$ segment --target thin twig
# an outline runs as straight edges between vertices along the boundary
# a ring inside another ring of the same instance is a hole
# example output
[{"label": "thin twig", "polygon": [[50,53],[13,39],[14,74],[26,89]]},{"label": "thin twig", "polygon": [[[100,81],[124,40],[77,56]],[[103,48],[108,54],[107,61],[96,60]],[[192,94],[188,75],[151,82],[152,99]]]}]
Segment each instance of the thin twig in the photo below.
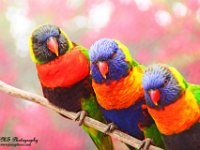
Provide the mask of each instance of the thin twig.
[{"label": "thin twig", "polygon": [[[47,99],[43,97],[26,91],[16,88],[5,83],[1,81],[0,82],[0,91],[1,91],[15,97],[20,98],[37,103],[52,110],[69,118],[73,120],[76,118],[76,113],[66,111],[55,106],[50,103],[49,103]],[[122,132],[118,130],[116,130],[111,133],[109,133],[110,136],[119,140],[136,148],[139,148],[140,144],[141,146],[141,141]],[[107,125],[100,122],[89,117],[86,117],[84,120],[84,124],[91,127],[103,132],[106,130],[107,126]],[[161,150],[163,149],[151,145],[149,148],[149,150]]]}]

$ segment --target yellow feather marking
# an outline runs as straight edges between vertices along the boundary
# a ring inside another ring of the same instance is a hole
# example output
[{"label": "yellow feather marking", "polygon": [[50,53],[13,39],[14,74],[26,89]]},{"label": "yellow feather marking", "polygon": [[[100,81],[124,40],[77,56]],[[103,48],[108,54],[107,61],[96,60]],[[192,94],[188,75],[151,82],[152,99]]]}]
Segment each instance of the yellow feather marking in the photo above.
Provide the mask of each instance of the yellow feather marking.
[{"label": "yellow feather marking", "polygon": [[33,50],[32,37],[32,33],[34,32],[32,32],[29,38],[29,46],[30,52],[30,56],[33,62],[38,63],[39,63],[34,54]]},{"label": "yellow feather marking", "polygon": [[61,29],[60,30],[61,32],[67,40],[68,42],[69,47],[68,50],[71,50],[73,47],[73,45],[71,41],[65,32]]},{"label": "yellow feather marking", "polygon": [[125,55],[126,59],[126,61],[131,62],[133,59],[128,48],[119,41],[118,40],[114,40],[117,44],[120,49],[122,50]]},{"label": "yellow feather marking", "polygon": [[173,67],[169,66],[169,68],[171,72],[174,76],[175,78],[178,82],[180,86],[184,89],[186,88],[184,83],[185,81],[184,77],[180,74],[178,70]]},{"label": "yellow feather marking", "polygon": [[34,54],[33,49],[32,36],[33,32],[39,28],[40,28],[45,25],[48,25],[46,24],[42,24],[44,25],[40,25],[34,28],[29,37],[29,46],[30,52],[30,56],[33,62],[37,63],[38,65],[39,62],[36,58]]},{"label": "yellow feather marking", "polygon": [[[39,64],[40,63],[35,56],[33,50],[32,35],[34,31],[40,28],[45,25],[49,25],[47,24],[42,24],[44,25],[40,25],[35,28],[34,28],[29,37],[29,44],[30,54],[32,61],[36,63],[37,64]],[[70,51],[73,47],[73,45],[71,41],[68,37],[66,33],[61,29],[60,30],[61,32],[67,40],[68,41],[69,49]]]}]

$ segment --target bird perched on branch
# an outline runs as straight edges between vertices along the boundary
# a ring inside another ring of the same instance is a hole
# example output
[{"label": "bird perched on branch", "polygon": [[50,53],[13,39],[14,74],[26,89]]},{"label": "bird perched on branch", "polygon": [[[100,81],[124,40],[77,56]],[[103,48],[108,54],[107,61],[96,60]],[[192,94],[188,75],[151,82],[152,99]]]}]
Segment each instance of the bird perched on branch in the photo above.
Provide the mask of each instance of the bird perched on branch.
[{"label": "bird perched on branch", "polygon": [[186,82],[182,75],[174,68],[170,66],[159,64],[154,65],[150,66],[146,69],[142,80],[142,84],[144,88],[145,92],[146,101],[148,108],[149,112],[155,121],[157,126],[159,130],[162,134],[167,149],[172,150],[200,150],[200,140],[199,142],[200,134],[200,86],[192,84]]},{"label": "bird perched on branch", "polygon": [[[30,38],[30,52],[32,60],[36,63],[36,67],[42,88],[44,96],[49,100],[49,102],[60,108],[64,109],[68,111],[77,112],[77,116],[76,120],[79,120],[79,124],[82,126],[83,120],[87,113],[91,117],[102,122],[105,122],[104,118],[99,109],[99,106],[96,100],[92,87],[91,82],[89,61],[88,50],[80,45],[72,42],[63,31],[58,27],[50,24],[41,26],[34,30]],[[113,150],[112,139],[108,136],[104,136],[101,132],[87,126],[83,125],[83,129],[87,132],[92,139],[99,150]]]},{"label": "bird perched on branch", "polygon": [[[161,139],[158,131],[153,120],[148,113],[147,109],[145,108],[144,91],[142,87],[142,76],[145,68],[132,58],[130,53],[127,47],[118,41],[111,39],[100,39],[94,43],[91,47],[89,52],[90,56],[91,66],[91,71],[93,79],[92,84],[97,97],[97,100],[101,107],[104,116],[107,121],[111,123],[106,133],[112,131],[116,126],[121,130],[137,138],[142,140],[146,137],[153,138],[154,142],[157,146],[163,146]],[[145,141],[140,147],[146,149],[149,144]]]}]

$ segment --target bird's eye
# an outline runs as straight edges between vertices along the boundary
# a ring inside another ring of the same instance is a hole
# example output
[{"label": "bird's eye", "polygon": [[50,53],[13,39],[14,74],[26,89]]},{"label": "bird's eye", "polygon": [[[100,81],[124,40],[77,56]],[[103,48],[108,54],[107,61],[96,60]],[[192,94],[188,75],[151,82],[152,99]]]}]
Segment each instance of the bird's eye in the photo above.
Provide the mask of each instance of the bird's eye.
[{"label": "bird's eye", "polygon": [[58,29],[59,34],[60,36],[61,32],[59,28]]},{"label": "bird's eye", "polygon": [[162,88],[166,86],[167,86],[168,82],[169,84],[169,79],[165,79],[163,84],[162,87]]},{"label": "bird's eye", "polygon": [[167,79],[164,80],[164,85],[166,86],[168,84],[169,80]]},{"label": "bird's eye", "polygon": [[111,56],[111,59],[115,58],[117,53],[118,52],[114,52]]}]

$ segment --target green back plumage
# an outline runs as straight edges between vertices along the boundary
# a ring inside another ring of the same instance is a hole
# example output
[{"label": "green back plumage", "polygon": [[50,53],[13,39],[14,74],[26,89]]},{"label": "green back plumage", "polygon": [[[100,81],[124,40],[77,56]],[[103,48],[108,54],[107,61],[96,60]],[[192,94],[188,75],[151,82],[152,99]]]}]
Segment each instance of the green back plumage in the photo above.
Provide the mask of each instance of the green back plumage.
[{"label": "green back plumage", "polygon": [[188,87],[192,92],[194,95],[195,99],[196,99],[198,104],[200,105],[200,85],[189,84],[189,87]]},{"label": "green back plumage", "polygon": [[84,54],[88,59],[89,62],[89,58],[88,49],[82,46],[77,44],[76,48],[80,50],[80,52]]}]

